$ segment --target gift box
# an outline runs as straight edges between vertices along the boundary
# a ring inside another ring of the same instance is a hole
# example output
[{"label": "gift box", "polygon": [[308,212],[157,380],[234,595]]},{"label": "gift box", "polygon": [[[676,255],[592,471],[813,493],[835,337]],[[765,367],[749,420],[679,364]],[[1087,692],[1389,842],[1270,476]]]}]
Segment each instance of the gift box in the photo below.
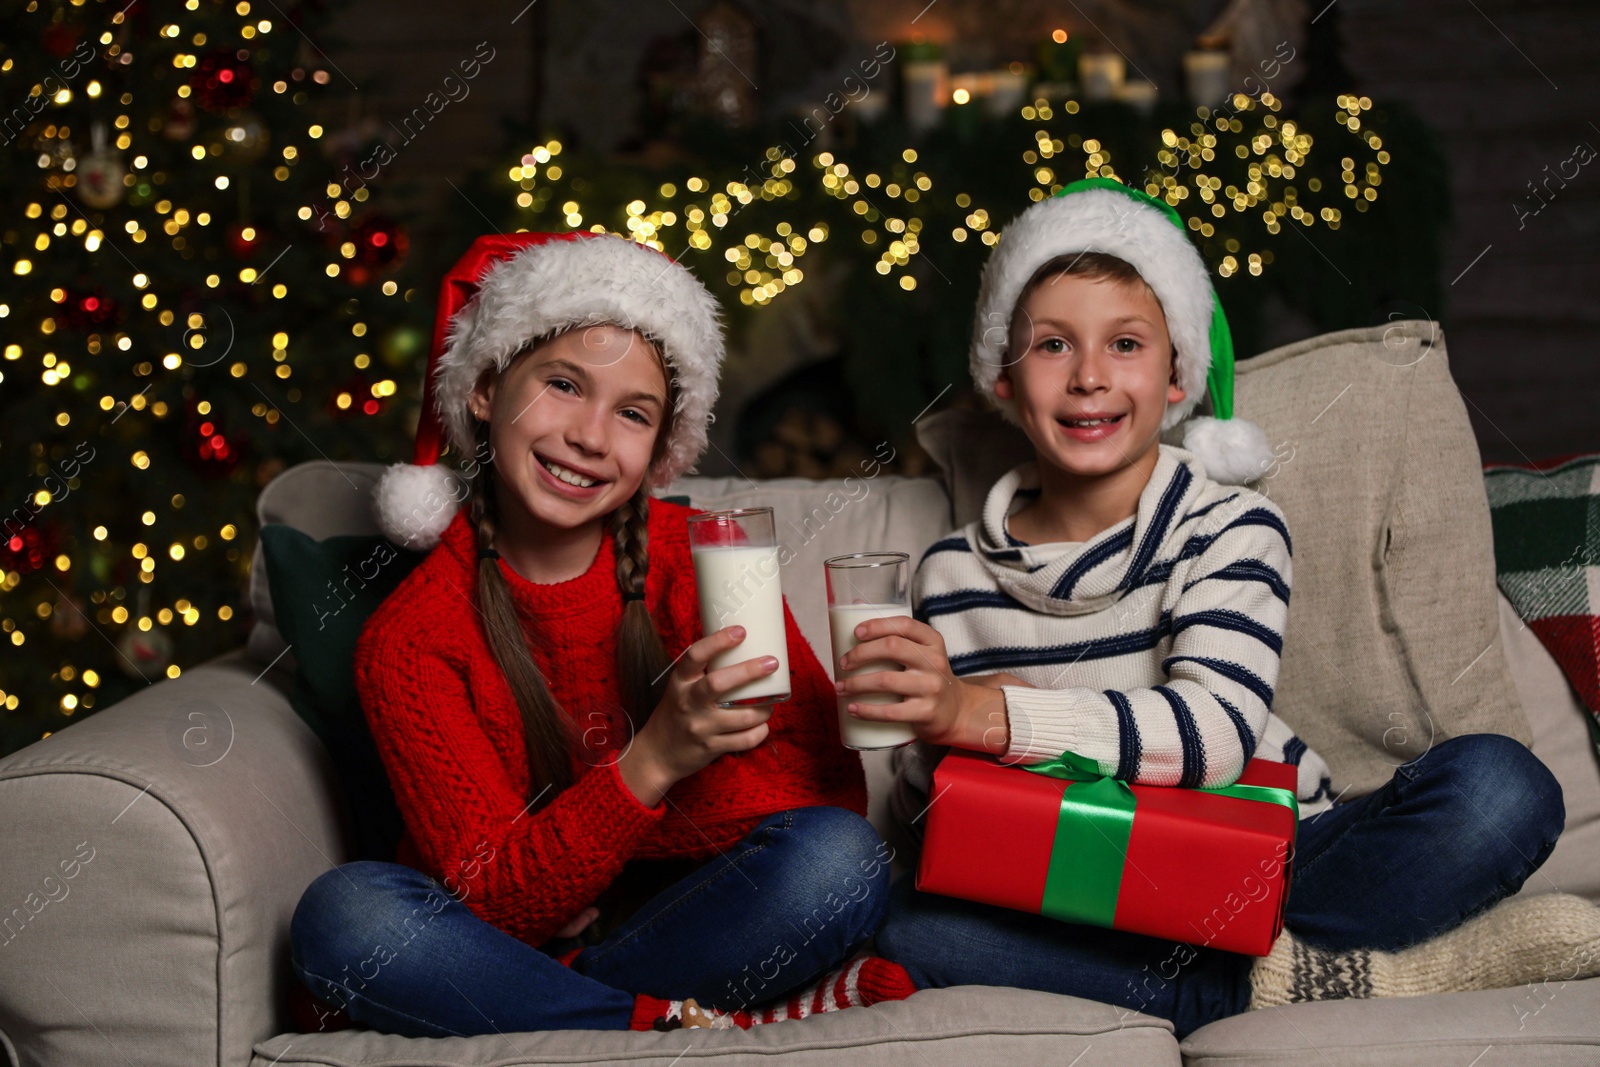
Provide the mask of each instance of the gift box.
[{"label": "gift box", "polygon": [[1095,763],[1069,753],[1043,764],[1007,765],[991,755],[952,748],[936,767],[915,885],[919,890],[1017,909],[1069,922],[1085,923],[1258,956],[1266,956],[1282,928],[1297,821],[1295,767],[1253,758],[1235,785],[1212,790],[1132,785],[1099,774]]}]

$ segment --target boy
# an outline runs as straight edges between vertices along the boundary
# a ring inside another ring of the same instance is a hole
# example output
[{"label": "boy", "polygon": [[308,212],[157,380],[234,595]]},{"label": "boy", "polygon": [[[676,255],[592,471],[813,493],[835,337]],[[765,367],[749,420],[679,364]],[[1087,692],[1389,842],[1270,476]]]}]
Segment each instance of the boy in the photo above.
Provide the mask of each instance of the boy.
[{"label": "boy", "polygon": [[[1005,984],[1084,996],[1171,1018],[1180,1036],[1216,1018],[1289,1000],[1416,993],[1508,985],[1570,967],[1574,945],[1592,945],[1587,971],[1600,973],[1600,909],[1562,893],[1515,902],[1461,925],[1518,888],[1551,850],[1565,820],[1559,784],[1520,743],[1491,734],[1452,738],[1400,770],[1385,789],[1334,806],[1327,767],[1270,709],[1289,603],[1291,540],[1281,509],[1241,483],[1264,473],[1273,456],[1260,429],[1231,416],[1231,342],[1204,265],[1169,206],[1108,179],[1087,179],[1028,209],[1006,232],[984,271],[971,362],[976,387],[1029,435],[1037,455],[996,482],[978,520],[926,550],[913,581],[913,619],[869,620],[856,629],[861,642],[840,665],[890,659],[905,669],[845,678],[839,693],[900,693],[900,704],[850,706],[860,717],[908,722],[920,740],[896,752],[895,814],[916,835],[936,762],[952,744],[1031,764],[1071,751],[1134,783],[1199,788],[1232,783],[1252,755],[1297,764],[1301,821],[1285,935],[1263,960],[913,891],[909,874],[895,884],[877,945],[920,985]],[[1214,416],[1190,420],[1180,449],[1158,438],[1192,413],[1210,379]]]}]

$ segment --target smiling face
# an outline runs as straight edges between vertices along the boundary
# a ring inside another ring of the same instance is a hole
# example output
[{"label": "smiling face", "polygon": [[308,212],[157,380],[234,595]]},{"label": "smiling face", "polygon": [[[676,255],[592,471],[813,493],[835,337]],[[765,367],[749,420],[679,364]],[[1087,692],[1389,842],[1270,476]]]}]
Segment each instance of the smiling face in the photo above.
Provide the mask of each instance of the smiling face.
[{"label": "smiling face", "polygon": [[[1167,404],[1181,402],[1186,394],[1176,383],[1173,351],[1160,302],[1141,279],[1122,280],[1110,275],[1052,272],[1048,268],[1024,291],[1011,324],[1009,362],[994,385],[997,396],[1016,399],[1021,421],[1041,460],[1066,474],[1087,477],[1111,475],[1128,467],[1153,466]],[[1131,269],[1115,259],[1111,266]],[[1109,420],[1086,425],[1084,420]]]},{"label": "smiling face", "polygon": [[485,371],[468,402],[475,417],[488,422],[499,508],[507,525],[569,531],[600,522],[637,492],[669,429],[670,405],[665,368],[656,347],[639,333],[609,324],[571,329],[515,357],[504,372]]}]

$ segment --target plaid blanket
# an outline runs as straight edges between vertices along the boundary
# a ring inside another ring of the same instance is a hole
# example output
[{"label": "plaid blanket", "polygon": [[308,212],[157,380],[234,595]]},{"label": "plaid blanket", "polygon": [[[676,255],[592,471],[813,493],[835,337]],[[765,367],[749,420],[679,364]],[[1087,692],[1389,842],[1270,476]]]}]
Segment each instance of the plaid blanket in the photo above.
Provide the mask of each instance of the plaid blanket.
[{"label": "plaid blanket", "polygon": [[1591,714],[1588,726],[1600,746],[1600,453],[1562,457],[1533,465],[1485,464],[1484,477],[1491,511],[1498,587],[1554,657]]}]

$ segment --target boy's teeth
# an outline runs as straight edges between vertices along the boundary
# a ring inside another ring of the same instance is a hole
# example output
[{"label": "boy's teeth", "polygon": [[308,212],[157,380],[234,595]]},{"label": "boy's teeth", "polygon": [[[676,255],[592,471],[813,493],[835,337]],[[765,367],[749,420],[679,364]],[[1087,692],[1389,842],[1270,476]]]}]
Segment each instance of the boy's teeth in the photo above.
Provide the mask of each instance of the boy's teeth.
[{"label": "boy's teeth", "polygon": [[589,487],[598,483],[594,480],[578,475],[549,461],[541,459],[540,462],[557,477],[562,480],[579,487]]},{"label": "boy's teeth", "polygon": [[1068,425],[1077,426],[1090,426],[1113,422],[1121,416],[1116,417],[1087,420],[1068,420]]}]

